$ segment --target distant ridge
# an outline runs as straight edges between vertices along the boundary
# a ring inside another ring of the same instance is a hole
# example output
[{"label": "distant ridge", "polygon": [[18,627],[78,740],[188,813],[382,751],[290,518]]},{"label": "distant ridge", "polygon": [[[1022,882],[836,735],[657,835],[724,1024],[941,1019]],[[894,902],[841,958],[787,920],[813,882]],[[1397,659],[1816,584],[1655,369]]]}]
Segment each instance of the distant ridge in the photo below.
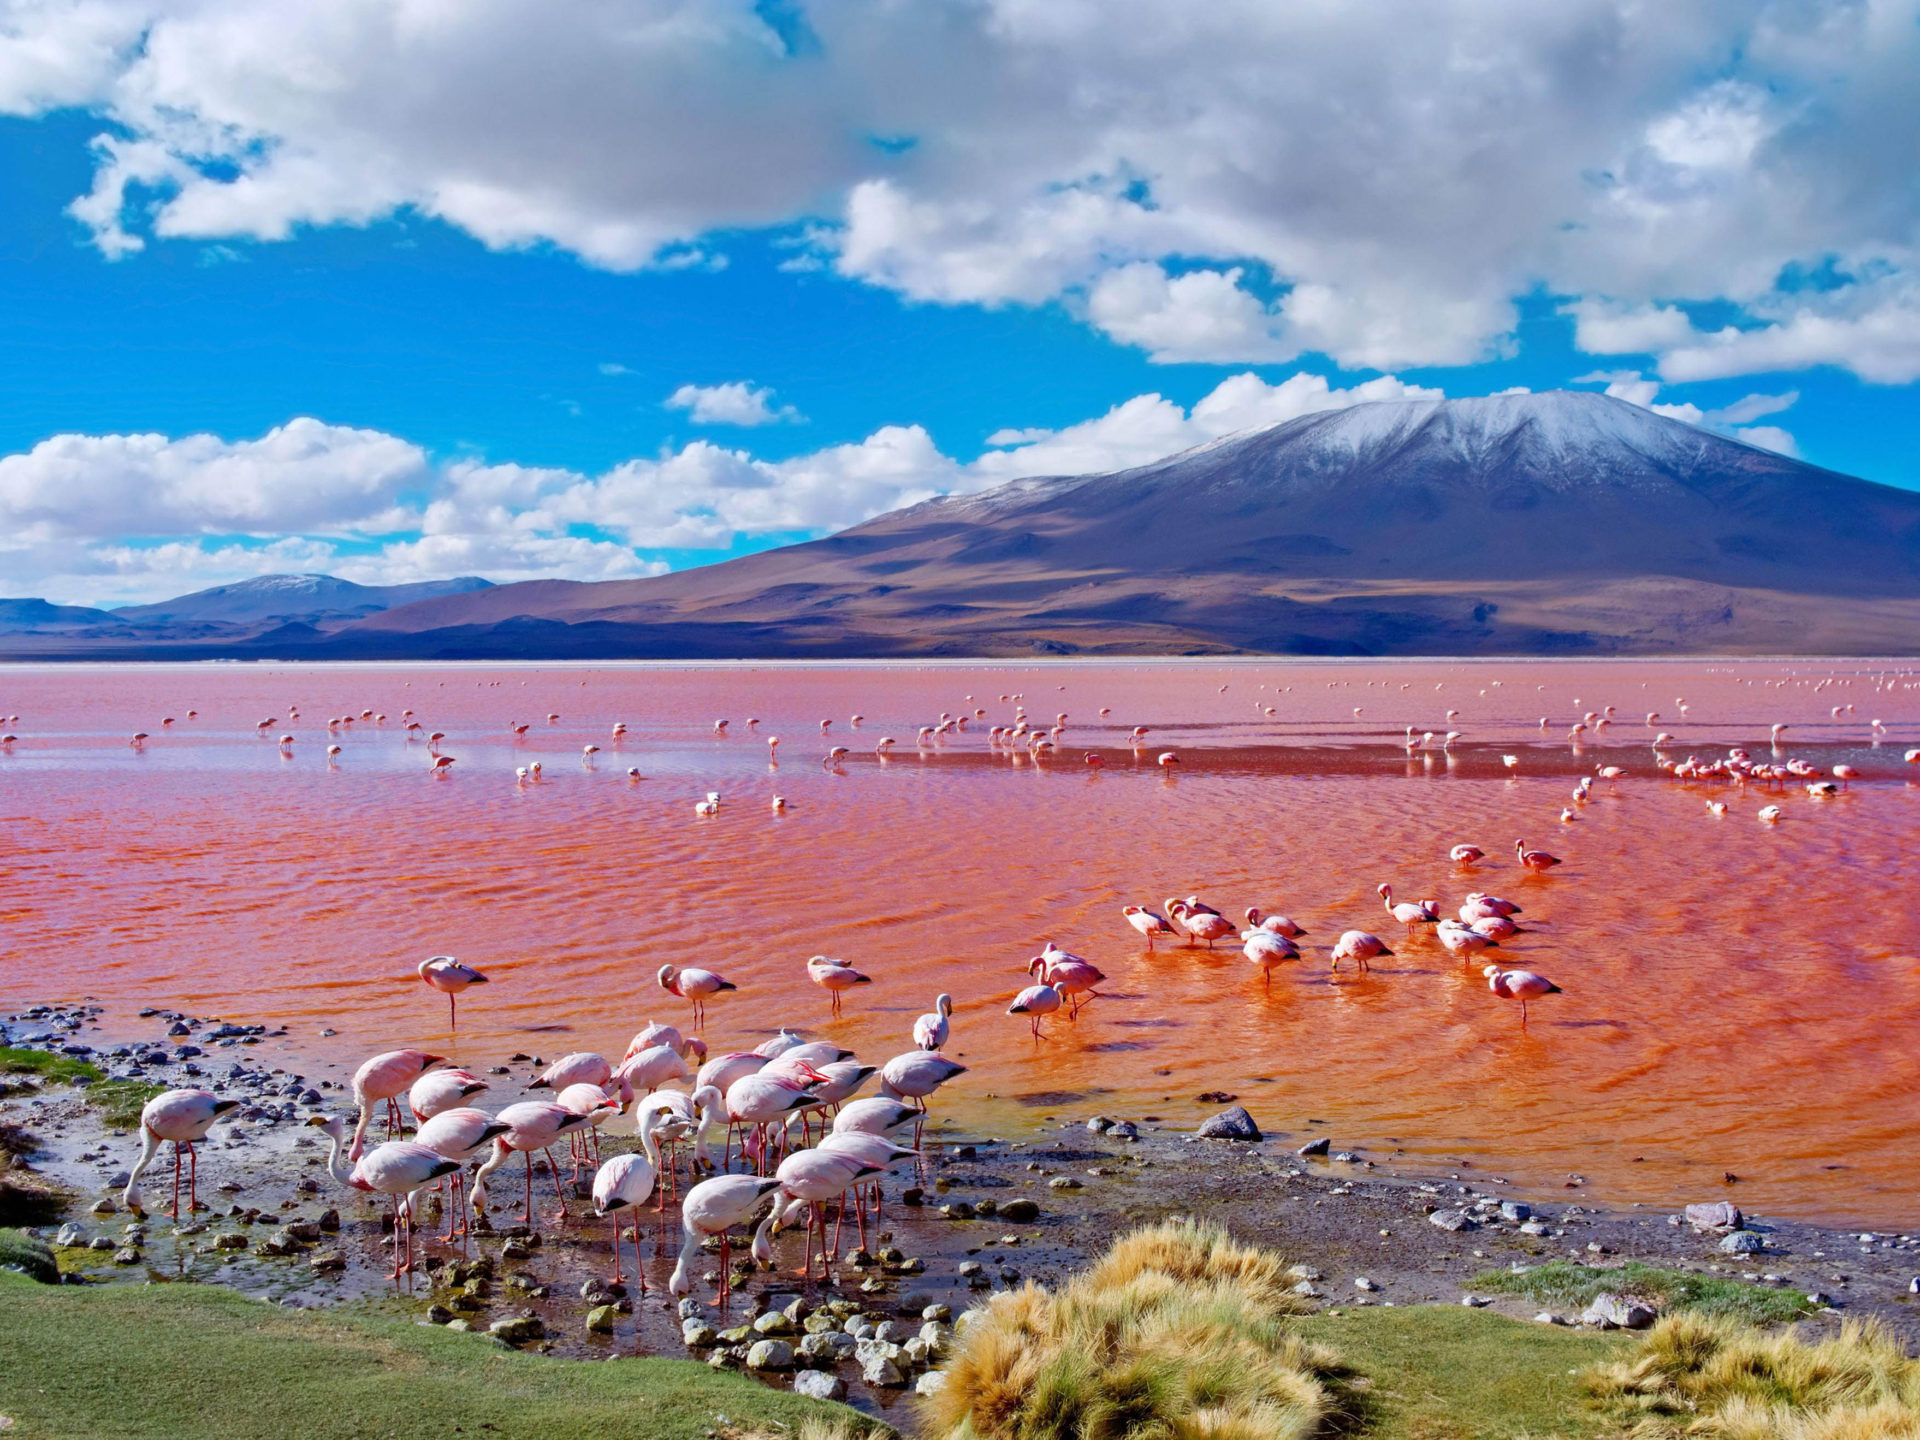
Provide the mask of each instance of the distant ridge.
[{"label": "distant ridge", "polygon": [[1920,648],[1920,494],[1831,472],[1589,391],[1369,403],[1227,437],[1150,465],[1099,475],[1033,478],[898,510],[824,539],[648,580],[592,583],[538,581],[439,595],[384,609],[278,653],[319,657],[536,658],[1298,653],[1343,655],[1454,654],[1910,653]]}]

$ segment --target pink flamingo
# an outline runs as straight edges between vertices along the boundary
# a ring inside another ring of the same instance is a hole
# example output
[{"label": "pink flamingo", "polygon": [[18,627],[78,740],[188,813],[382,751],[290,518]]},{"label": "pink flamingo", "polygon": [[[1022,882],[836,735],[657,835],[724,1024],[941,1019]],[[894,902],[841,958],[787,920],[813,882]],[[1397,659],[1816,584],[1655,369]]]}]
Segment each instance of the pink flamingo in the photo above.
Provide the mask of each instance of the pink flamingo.
[{"label": "pink flamingo", "polygon": [[1260,967],[1264,982],[1270,989],[1272,968],[1278,964],[1298,959],[1299,951],[1289,938],[1264,929],[1253,928],[1244,932],[1243,952],[1249,961]]},{"label": "pink flamingo", "polygon": [[724,1093],[738,1080],[757,1073],[771,1062],[771,1057],[754,1052],[730,1052],[713,1058],[702,1065],[695,1078],[695,1089],[711,1086]]},{"label": "pink flamingo", "polygon": [[808,1043],[798,1032],[784,1026],[772,1037],[763,1041],[754,1048],[754,1052],[771,1060],[790,1050]]},{"label": "pink flamingo", "polygon": [[[639,1207],[654,1191],[657,1175],[656,1168],[646,1157],[629,1153],[613,1157],[600,1166],[595,1176],[592,1189],[596,1214],[612,1220],[612,1242],[615,1283],[621,1281],[620,1258],[621,1225],[619,1211]],[[636,1273],[640,1293],[645,1296],[647,1289],[640,1249],[640,1232],[637,1224],[633,1230]]]},{"label": "pink flamingo", "polygon": [[[463,1164],[486,1149],[496,1136],[506,1133],[510,1126],[483,1111],[469,1107],[455,1107],[441,1110],[425,1120],[416,1132],[416,1141],[433,1149],[445,1157]],[[453,1203],[448,1206],[448,1239],[456,1234],[455,1209],[460,1210],[458,1234],[466,1235],[464,1171],[449,1174]]]},{"label": "pink flamingo", "polygon": [[586,1084],[604,1086],[613,1078],[613,1067],[603,1056],[595,1052],[572,1052],[553,1062],[537,1077],[528,1083],[528,1088],[550,1088],[557,1091],[573,1084]]},{"label": "pink flamingo", "polygon": [[206,1137],[214,1123],[240,1106],[240,1101],[220,1099],[207,1090],[178,1089],[165,1092],[148,1101],[140,1113],[142,1150],[123,1192],[122,1203],[137,1216],[143,1214],[138,1180],[151,1166],[162,1142],[171,1141],[174,1146],[174,1179],[171,1215],[179,1219],[179,1194],[182,1153],[187,1157],[189,1172],[189,1214],[202,1208],[197,1199],[197,1158],[194,1146]]},{"label": "pink flamingo", "polygon": [[1498,944],[1496,939],[1476,929],[1448,919],[1439,925],[1436,934],[1443,946],[1451,953],[1466,959],[1475,953]]},{"label": "pink flamingo", "polygon": [[630,1059],[640,1051],[658,1045],[666,1045],[686,1060],[691,1061],[697,1056],[704,1062],[707,1047],[701,1039],[685,1037],[676,1026],[654,1022],[648,1024],[634,1036],[623,1056],[623,1060]]},{"label": "pink flamingo", "polygon": [[570,1159],[574,1165],[574,1178],[578,1180],[581,1167],[590,1160],[598,1164],[598,1131],[623,1109],[601,1086],[584,1083],[577,1083],[568,1086],[556,1095],[555,1102],[565,1109],[588,1118],[589,1128],[569,1136]]},{"label": "pink flamingo", "polygon": [[1459,909],[1459,918],[1464,923],[1471,924],[1479,919],[1498,916],[1508,918],[1523,912],[1521,907],[1502,898],[1471,891]]},{"label": "pink flamingo", "polygon": [[1025,1015],[1029,1017],[1033,1038],[1040,1039],[1039,1017],[1057,1012],[1064,1001],[1059,991],[1050,985],[1043,983],[1027,987],[1021,991],[1007,1011],[1011,1015]]},{"label": "pink flamingo", "polygon": [[769,1127],[778,1122],[785,1134],[784,1121],[792,1114],[816,1106],[819,1102],[807,1084],[782,1076],[757,1073],[738,1080],[726,1091],[725,1102],[730,1124],[752,1126],[758,1142],[755,1156],[757,1169],[764,1171],[770,1147]]},{"label": "pink flamingo", "polygon": [[374,1102],[386,1101],[389,1136],[401,1129],[402,1118],[397,1100],[422,1074],[445,1062],[445,1057],[413,1049],[403,1049],[372,1056],[357,1069],[352,1080],[352,1093],[360,1112],[347,1158],[357,1161],[363,1152],[366,1131],[371,1121]]},{"label": "pink flamingo", "polygon": [[1463,868],[1471,868],[1484,858],[1485,853],[1481,848],[1471,844],[1459,844],[1452,847],[1448,857],[1457,865]]},{"label": "pink flamingo", "polygon": [[478,970],[445,955],[432,957],[420,963],[417,969],[420,979],[430,987],[447,995],[449,1002],[450,1029],[457,1027],[456,997],[471,985],[488,983],[488,977]]},{"label": "pink flamingo", "polygon": [[[824,1206],[827,1201],[843,1197],[848,1189],[868,1177],[883,1172],[884,1168],[853,1155],[812,1149],[789,1154],[775,1172],[783,1193],[792,1199],[787,1214],[808,1207],[806,1250],[801,1271],[795,1272],[812,1280],[813,1237],[818,1230],[824,1278],[830,1278],[833,1258],[827,1241]],[[782,1208],[778,1201],[755,1235],[753,1253],[756,1260],[771,1264],[770,1234],[782,1220]]]},{"label": "pink flamingo", "polygon": [[1524,970],[1502,970],[1499,966],[1489,965],[1482,970],[1493,993],[1503,999],[1516,999],[1520,1001],[1523,1028],[1527,1021],[1527,1004],[1530,999],[1562,992],[1561,988],[1539,974]]},{"label": "pink flamingo", "polygon": [[736,990],[737,986],[712,971],[696,968],[680,968],[670,965],[664,965],[658,970],[657,979],[661,987],[670,993],[693,1002],[695,1025],[705,1029],[705,1000],[718,992]]},{"label": "pink flamingo", "polygon": [[[919,1152],[900,1145],[880,1134],[850,1130],[831,1133],[824,1137],[815,1148],[823,1152],[853,1156],[883,1170],[899,1159],[918,1158]],[[864,1204],[860,1201],[860,1190],[870,1187],[874,1193],[875,1215],[879,1213],[880,1198],[877,1180],[854,1186],[856,1218],[862,1247],[866,1245],[866,1224]],[[840,1226],[844,1219],[844,1205],[836,1222],[835,1249],[839,1243]]]},{"label": "pink flamingo", "polygon": [[1156,937],[1173,937],[1178,933],[1165,917],[1137,905],[1124,906],[1122,913],[1128,923],[1147,939],[1150,952],[1153,948]]},{"label": "pink flamingo", "polygon": [[945,1044],[950,1032],[949,1020],[953,1007],[952,996],[943,993],[937,997],[935,1011],[917,1017],[913,1027],[913,1042],[924,1051],[937,1051]]},{"label": "pink flamingo", "polygon": [[1169,908],[1169,914],[1188,932],[1190,946],[1196,938],[1206,940],[1209,950],[1213,949],[1216,941],[1238,934],[1235,926],[1218,912],[1210,909],[1197,909],[1191,902],[1179,901]]},{"label": "pink flamingo", "polygon": [[1392,898],[1392,888],[1389,884],[1383,883],[1376,887],[1376,893],[1382,897],[1384,907],[1393,918],[1406,926],[1410,936],[1416,924],[1435,923],[1439,918],[1435,902],[1430,900],[1395,904]]},{"label": "pink flamingo", "polygon": [[691,1293],[690,1265],[700,1254],[703,1241],[712,1235],[720,1238],[720,1275],[718,1303],[724,1310],[731,1293],[729,1229],[751,1221],[762,1200],[782,1184],[776,1177],[723,1175],[708,1179],[690,1189],[682,1205],[683,1246],[669,1283],[669,1292],[678,1297]]},{"label": "pink flamingo", "polygon": [[[714,1170],[708,1138],[725,1113],[724,1095],[714,1086],[698,1086],[690,1096],[676,1091],[657,1091],[642,1100],[635,1124],[643,1152],[663,1178],[668,1192],[675,1186],[675,1167],[672,1148],[691,1137],[695,1152],[688,1164],[689,1182],[699,1169]],[[659,1208],[664,1208],[665,1196],[663,1192]]]},{"label": "pink flamingo", "polygon": [[1859,778],[1860,773],[1855,767],[1845,764],[1835,764],[1830,772],[1833,778],[1841,782],[1842,788],[1846,788],[1851,781]]},{"label": "pink flamingo", "polygon": [[392,1140],[379,1145],[350,1165],[344,1153],[345,1118],[314,1115],[305,1123],[323,1129],[333,1143],[327,1165],[330,1174],[342,1184],[363,1191],[388,1195],[393,1203],[393,1226],[395,1242],[395,1266],[387,1277],[396,1280],[412,1271],[413,1197],[417,1191],[460,1169],[460,1164],[422,1143]]},{"label": "pink flamingo", "polygon": [[856,970],[844,960],[817,955],[806,961],[807,976],[813,983],[829,991],[831,998],[831,1015],[835,1018],[842,1017],[842,992],[855,986],[871,983],[870,977]]},{"label": "pink flamingo", "polygon": [[[922,1119],[915,1124],[915,1149],[919,1148],[920,1135],[927,1108],[926,1099],[942,1085],[967,1071],[967,1067],[959,1065],[936,1052],[910,1051],[889,1060],[881,1069],[882,1093],[887,1098],[897,1100],[909,1099],[916,1102]],[[837,1117],[834,1126],[840,1128]]]},{"label": "pink flamingo", "polygon": [[671,1046],[662,1044],[649,1047],[632,1054],[614,1071],[613,1082],[624,1087],[627,1095],[652,1091],[669,1082],[687,1078],[691,1074],[684,1059]]},{"label": "pink flamingo", "polygon": [[1518,862],[1525,868],[1536,873],[1542,873],[1563,863],[1561,859],[1547,852],[1527,849],[1523,841],[1515,840],[1515,851]]},{"label": "pink flamingo", "polygon": [[504,1108],[496,1118],[512,1128],[495,1137],[493,1153],[480,1165],[469,1190],[475,1211],[485,1210],[485,1181],[490,1174],[505,1164],[512,1152],[521,1152],[526,1158],[524,1223],[532,1225],[531,1192],[532,1152],[537,1149],[545,1152],[563,1217],[568,1212],[550,1147],[559,1139],[587,1128],[591,1123],[588,1116],[575,1113],[555,1104],[540,1102],[523,1102]]},{"label": "pink flamingo", "polygon": [[1298,939],[1309,933],[1286,916],[1281,914],[1265,915],[1257,908],[1250,908],[1244,912],[1246,923],[1250,928],[1261,929],[1289,939]]},{"label": "pink flamingo", "polygon": [[418,1124],[448,1110],[465,1104],[467,1100],[490,1089],[489,1083],[462,1069],[446,1069],[428,1072],[414,1083],[408,1093],[408,1106]]},{"label": "pink flamingo", "polygon": [[1105,979],[1104,973],[1083,958],[1058,949],[1048,940],[1045,953],[1028,961],[1028,974],[1037,976],[1041,983],[1056,990],[1070,1006],[1070,1018],[1077,1018],[1078,1011],[1084,1003],[1076,997],[1099,998],[1095,986]]},{"label": "pink flamingo", "polygon": [[1332,969],[1338,971],[1340,960],[1349,959],[1354,960],[1361,971],[1370,970],[1370,959],[1386,956],[1390,958],[1394,953],[1382,940],[1368,932],[1357,930],[1350,930],[1343,933],[1332,950]]}]

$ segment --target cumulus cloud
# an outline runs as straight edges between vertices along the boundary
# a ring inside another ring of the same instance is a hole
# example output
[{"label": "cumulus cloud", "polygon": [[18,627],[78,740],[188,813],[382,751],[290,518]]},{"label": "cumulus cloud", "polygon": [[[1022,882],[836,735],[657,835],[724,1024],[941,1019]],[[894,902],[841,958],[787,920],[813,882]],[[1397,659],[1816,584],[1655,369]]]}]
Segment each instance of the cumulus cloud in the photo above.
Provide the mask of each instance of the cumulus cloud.
[{"label": "cumulus cloud", "polygon": [[[451,6],[440,0],[13,0],[0,53],[0,112],[26,116],[78,105],[102,117],[92,185],[72,209],[105,254],[131,257],[155,237],[280,240],[313,225],[361,224],[405,210],[437,217],[498,248],[550,243],[608,269],[722,265],[727,231],[771,227],[805,241],[790,259],[932,304],[1065,303],[1089,323],[1159,359],[1257,362],[1323,352],[1348,367],[1465,364],[1509,345],[1519,294],[1566,296],[1581,345],[1596,354],[1652,355],[1668,381],[1830,363],[1879,382],[1920,375],[1920,319],[1912,302],[1920,201],[1911,184],[1911,136],[1920,130],[1920,0],[1713,0],[1651,9],[1635,0],[1407,0],[1367,8],[1147,0],[1118,24],[1098,0],[875,6],[856,0],[812,0],[783,28],[749,0],[639,0],[616,7],[514,0]],[[1832,263],[1850,296],[1794,287],[1781,277]],[[1688,311],[1706,301],[1734,307],[1735,325],[1695,335]]]},{"label": "cumulus cloud", "polygon": [[1345,389],[1304,371],[1276,384],[1248,372],[1227,378],[1188,410],[1158,394],[1142,394],[1075,426],[998,430],[985,453],[968,463],[944,454],[921,425],[884,426],[863,439],[777,461],[701,438],[659,456],[630,459],[599,473],[468,459],[436,463],[417,446],[386,434],[295,419],[259,438],[61,435],[0,461],[0,591],[88,604],[149,600],[264,573],[323,570],[365,583],[390,583],[476,573],[499,582],[550,576],[601,581],[661,573],[660,550],[725,552],[746,541],[836,531],[897,507],[1030,475],[1088,473],[1141,465],[1237,431],[1372,400],[1439,397],[1440,392],[1383,376]]},{"label": "cumulus cloud", "polygon": [[1595,372],[1575,378],[1572,383],[1603,383],[1606,394],[1670,418],[1714,430],[1755,445],[1797,458],[1801,454],[1793,434],[1778,426],[1752,426],[1751,421],[1789,409],[1799,401],[1798,390],[1777,394],[1751,393],[1724,407],[1705,411],[1691,402],[1656,403],[1663,383],[1633,370]]},{"label": "cumulus cloud", "polygon": [[798,422],[803,418],[795,407],[788,405],[772,406],[773,390],[743,381],[706,386],[685,384],[675,389],[665,402],[666,408],[686,411],[694,422],[699,424],[753,427],[783,422]]}]

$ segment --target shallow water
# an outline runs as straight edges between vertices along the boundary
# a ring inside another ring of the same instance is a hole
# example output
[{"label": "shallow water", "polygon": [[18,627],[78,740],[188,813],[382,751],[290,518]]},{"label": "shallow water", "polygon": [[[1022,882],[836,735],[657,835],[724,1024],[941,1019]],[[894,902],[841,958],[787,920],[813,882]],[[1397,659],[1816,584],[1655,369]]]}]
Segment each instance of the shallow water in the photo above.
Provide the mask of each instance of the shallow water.
[{"label": "shallow water", "polygon": [[[0,758],[0,1005],[94,996],[109,1006],[106,1034],[145,1033],[131,1013],[145,1004],[290,1027],[303,1065],[340,1076],[367,1053],[413,1043],[490,1064],[510,1052],[612,1051],[650,1018],[688,1024],[690,1007],[655,986],[658,966],[701,964],[740,984],[712,1004],[707,1033],[716,1054],[790,1024],[883,1060],[943,989],[957,1000],[950,1054],[973,1068],[934,1103],[986,1129],[1097,1109],[1185,1123],[1210,1111],[1195,1095],[1225,1089],[1280,1132],[1325,1118],[1338,1146],[1555,1189],[1577,1175],[1595,1198],[1668,1204],[1732,1192],[1750,1208],[1884,1226],[1915,1223],[1907,1143],[1919,1114],[1920,938],[1905,861],[1920,818],[1916,670],[1910,662],[1247,662],[998,666],[239,666],[0,668],[0,708],[17,740]],[[1526,929],[1490,957],[1543,971],[1567,991],[1536,1003],[1529,1024],[1429,937],[1404,938],[1372,892],[1379,881],[1450,910],[1476,888],[1517,900]],[[1224,911],[1282,910],[1309,929],[1304,956],[1265,987],[1235,948],[1147,951],[1118,908],[1196,892]],[[1787,722],[1782,752],[1864,773],[1835,800],[1673,782],[1653,766],[1652,735],[1671,731],[1670,758],[1766,748],[1770,723]],[[1105,969],[1104,997],[1037,1043],[1005,1008],[1047,937]],[[454,953],[493,976],[462,1001],[458,1039],[412,967],[431,953]],[[1056,759],[991,753],[984,727],[1012,721],[1016,694],[1037,721],[1070,716]],[[872,976],[837,1021],[803,969],[811,954],[841,955]],[[1348,927],[1376,930],[1399,952],[1364,977],[1328,972],[1326,947]],[[1575,777],[1604,761],[1630,772],[1560,824]],[[457,761],[443,778],[402,728],[409,707]],[[1567,861],[1544,878],[1515,870],[1516,836]],[[1406,725],[1463,735],[1450,752],[1403,753]],[[978,708],[988,716],[924,749],[918,727]],[[1576,748],[1567,726],[1611,703],[1614,723]],[[342,729],[330,763],[326,717],[372,710],[388,717]],[[1446,859],[1460,840],[1490,852],[1473,876]],[[708,789],[726,797],[717,817],[692,812]],[[536,758],[545,778],[517,786],[513,769]],[[1753,818],[1770,801],[1787,812],[1776,828]],[[830,743],[852,748],[835,769],[820,763]]]}]

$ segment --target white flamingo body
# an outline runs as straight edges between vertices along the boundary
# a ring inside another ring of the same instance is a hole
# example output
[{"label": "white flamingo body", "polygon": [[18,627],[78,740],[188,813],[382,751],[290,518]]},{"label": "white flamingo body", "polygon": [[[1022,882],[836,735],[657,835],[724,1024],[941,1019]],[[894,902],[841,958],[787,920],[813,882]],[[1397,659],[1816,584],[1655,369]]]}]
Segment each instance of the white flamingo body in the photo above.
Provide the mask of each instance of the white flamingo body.
[{"label": "white flamingo body", "polygon": [[951,996],[943,993],[937,997],[935,1011],[917,1017],[913,1027],[913,1039],[916,1046],[925,1051],[938,1051],[946,1042],[950,1032],[949,1019],[952,1013],[953,1004]]}]

